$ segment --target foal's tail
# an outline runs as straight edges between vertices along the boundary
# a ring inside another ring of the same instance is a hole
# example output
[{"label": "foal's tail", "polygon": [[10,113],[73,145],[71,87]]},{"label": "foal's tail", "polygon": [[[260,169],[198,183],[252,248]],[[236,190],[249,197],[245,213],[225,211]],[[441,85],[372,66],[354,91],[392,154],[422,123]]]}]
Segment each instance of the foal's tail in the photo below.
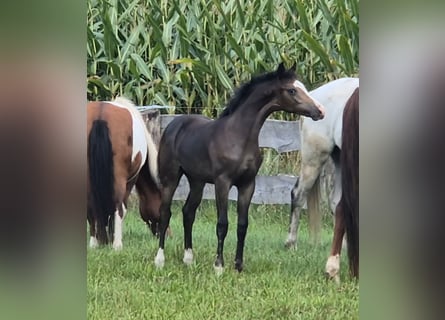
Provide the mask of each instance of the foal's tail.
[{"label": "foal's tail", "polygon": [[317,177],[312,187],[308,192],[307,197],[307,209],[309,221],[309,230],[311,239],[314,243],[318,243],[320,240],[321,220],[322,216],[319,205],[320,197],[320,177]]},{"label": "foal's tail", "polygon": [[105,245],[108,241],[106,227],[109,221],[109,217],[113,215],[115,207],[114,204],[114,179],[113,160],[112,145],[110,140],[109,131],[107,124],[104,120],[94,120],[88,139],[88,155],[89,175],[92,197],[94,205],[95,218],[97,222],[98,242]]}]

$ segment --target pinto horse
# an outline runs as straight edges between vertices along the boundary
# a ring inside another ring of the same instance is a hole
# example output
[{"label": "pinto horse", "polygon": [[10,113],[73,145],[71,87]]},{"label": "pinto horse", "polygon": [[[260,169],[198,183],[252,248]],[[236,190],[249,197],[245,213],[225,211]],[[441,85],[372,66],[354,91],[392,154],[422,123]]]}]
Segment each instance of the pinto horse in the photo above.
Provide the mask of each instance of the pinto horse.
[{"label": "pinto horse", "polygon": [[289,248],[296,248],[297,242],[297,234],[301,209],[306,201],[311,236],[316,240],[319,233],[321,222],[321,216],[319,208],[320,195],[319,191],[320,173],[330,156],[334,164],[334,186],[330,197],[330,208],[334,213],[341,196],[341,179],[340,154],[342,137],[342,121],[343,111],[347,101],[359,84],[359,78],[342,78],[330,82],[310,92],[311,96],[322,104],[326,109],[326,116],[321,121],[316,121],[306,118],[301,118],[300,122],[301,142],[301,164],[299,176],[291,193],[291,211],[288,235],[285,244]]},{"label": "pinto horse", "polygon": [[122,248],[122,225],[126,212],[128,197],[134,185],[140,198],[139,206],[141,217],[149,226],[154,235],[157,231],[159,220],[160,192],[158,187],[157,168],[157,149],[151,136],[148,132],[140,113],[134,106],[132,102],[122,97],[118,97],[113,102],[91,102],[87,104],[88,163],[88,178],[87,195],[88,199],[87,216],[90,227],[90,247],[95,247],[112,241],[114,249],[118,250]]},{"label": "pinto horse", "polygon": [[190,265],[193,261],[192,240],[192,231],[196,210],[201,201],[204,187],[206,183],[214,184],[217,213],[216,235],[218,240],[216,260],[214,264],[215,270],[218,274],[222,272],[224,267],[223,250],[224,242],[228,229],[227,209],[228,205],[228,194],[231,187],[236,186],[238,190],[237,212],[238,218],[235,268],[241,272],[243,268],[243,254],[245,238],[248,226],[248,211],[255,186],[255,177],[262,162],[258,140],[260,129],[269,115],[276,111],[285,111],[308,116],[315,120],[322,119],[324,115],[324,109],[319,103],[310,97],[303,84],[296,79],[295,66],[288,70],[281,63],[277,70],[254,78],[249,82],[240,87],[218,119],[214,120],[198,115],[186,115],[176,118],[166,127],[161,138],[158,161],[159,175],[161,184],[160,233],[159,248],[154,262],[157,267],[163,267],[165,260],[164,254],[165,234],[171,215],[171,204],[172,198],[182,175],[187,177],[190,187],[190,192],[183,208],[184,244],[184,253],[183,262]]},{"label": "pinto horse", "polygon": [[340,256],[343,236],[346,233],[349,267],[352,276],[358,278],[359,274],[359,88],[357,88],[347,102],[343,114],[342,143],[342,149],[340,158],[342,169],[342,195],[339,203],[336,208],[335,217],[334,236],[330,256],[327,261],[326,266],[326,272],[327,276],[334,279],[338,284],[339,280],[340,263]]}]

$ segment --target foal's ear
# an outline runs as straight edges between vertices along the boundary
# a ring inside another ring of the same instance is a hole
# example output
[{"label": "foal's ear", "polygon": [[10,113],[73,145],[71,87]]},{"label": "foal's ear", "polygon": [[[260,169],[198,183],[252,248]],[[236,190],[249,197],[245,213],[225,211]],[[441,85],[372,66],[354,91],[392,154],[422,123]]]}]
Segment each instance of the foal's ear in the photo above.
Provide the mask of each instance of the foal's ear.
[{"label": "foal's ear", "polygon": [[278,67],[277,72],[279,74],[284,73],[285,71],[285,67],[283,62],[281,62]]}]

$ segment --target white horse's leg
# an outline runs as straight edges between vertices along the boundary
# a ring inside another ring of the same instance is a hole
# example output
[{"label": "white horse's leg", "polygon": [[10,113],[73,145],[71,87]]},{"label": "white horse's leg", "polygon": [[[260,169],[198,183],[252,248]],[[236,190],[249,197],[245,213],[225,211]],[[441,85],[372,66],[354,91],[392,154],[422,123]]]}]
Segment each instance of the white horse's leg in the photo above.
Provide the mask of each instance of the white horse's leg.
[{"label": "white horse's leg", "polygon": [[314,137],[307,137],[303,140],[301,153],[302,159],[299,179],[293,189],[291,195],[291,214],[288,235],[285,244],[286,247],[291,248],[296,248],[297,234],[301,209],[306,202],[308,193],[314,185],[315,181],[319,178],[321,171],[329,156],[331,148],[330,147],[329,142],[322,138],[316,136]]},{"label": "white horse's leg", "polygon": [[126,208],[124,204],[122,202],[121,206],[122,210],[122,218],[119,213],[119,209],[116,209],[115,213],[114,226],[114,233],[113,248],[116,250],[121,250],[123,246],[122,239],[122,228],[123,220],[125,216],[126,212]]},{"label": "white horse's leg", "polygon": [[300,180],[299,177],[296,183],[291,192],[291,211],[289,228],[287,238],[284,245],[288,248],[296,248],[296,242],[300,211],[302,206],[302,202],[304,202],[303,195],[302,189],[300,185]]},{"label": "white horse's leg", "polygon": [[332,213],[335,213],[336,208],[340,201],[342,193],[341,176],[341,168],[339,163],[334,163],[335,168],[334,171],[334,180],[333,187],[330,194],[330,208],[332,211]]},{"label": "white horse's leg", "polygon": [[289,229],[287,238],[285,244],[286,247],[291,248],[296,248],[298,225],[299,227],[300,214],[301,210],[304,205],[307,198],[307,194],[314,184],[320,173],[321,165],[318,164],[314,166],[310,165],[302,165],[302,169],[300,171],[300,176],[297,182],[292,191],[291,197],[292,201],[291,205],[292,205],[290,221]]}]

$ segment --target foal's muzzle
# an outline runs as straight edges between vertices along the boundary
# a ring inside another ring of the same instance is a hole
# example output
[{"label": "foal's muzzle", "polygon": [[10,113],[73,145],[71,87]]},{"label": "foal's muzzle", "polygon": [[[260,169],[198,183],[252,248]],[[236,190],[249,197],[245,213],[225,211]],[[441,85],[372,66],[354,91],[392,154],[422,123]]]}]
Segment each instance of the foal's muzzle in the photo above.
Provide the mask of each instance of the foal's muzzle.
[{"label": "foal's muzzle", "polygon": [[316,110],[312,112],[311,113],[310,117],[315,121],[323,119],[325,115],[325,108],[320,104],[316,104]]}]

